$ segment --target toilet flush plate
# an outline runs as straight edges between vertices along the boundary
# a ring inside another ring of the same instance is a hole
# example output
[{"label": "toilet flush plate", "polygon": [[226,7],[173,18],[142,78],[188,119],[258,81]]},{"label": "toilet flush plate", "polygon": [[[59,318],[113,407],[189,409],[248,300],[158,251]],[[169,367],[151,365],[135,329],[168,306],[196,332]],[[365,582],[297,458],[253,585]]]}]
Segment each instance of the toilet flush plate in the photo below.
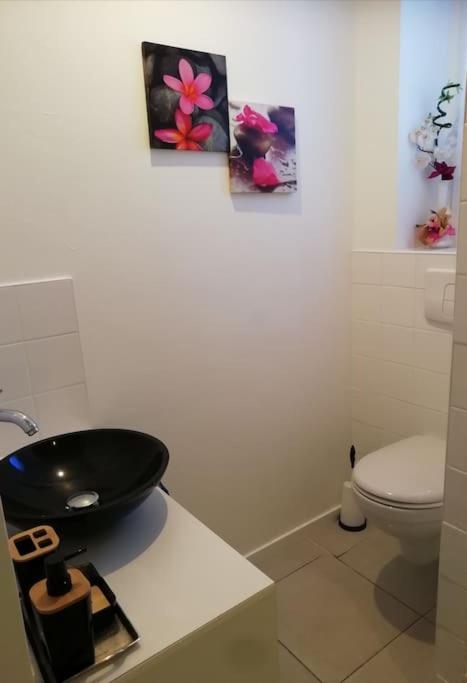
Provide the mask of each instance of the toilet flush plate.
[{"label": "toilet flush plate", "polygon": [[455,271],[454,269],[449,269],[427,268],[425,275],[425,294],[424,299],[425,317],[432,322],[440,323],[446,326],[452,326],[454,318]]}]

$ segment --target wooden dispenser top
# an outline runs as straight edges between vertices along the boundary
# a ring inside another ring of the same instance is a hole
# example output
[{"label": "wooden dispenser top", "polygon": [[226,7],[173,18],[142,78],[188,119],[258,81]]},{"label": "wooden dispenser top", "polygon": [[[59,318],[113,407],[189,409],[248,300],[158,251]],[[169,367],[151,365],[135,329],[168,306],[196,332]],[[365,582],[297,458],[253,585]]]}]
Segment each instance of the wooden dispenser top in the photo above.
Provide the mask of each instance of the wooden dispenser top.
[{"label": "wooden dispenser top", "polygon": [[55,531],[51,526],[41,525],[19,533],[11,537],[8,542],[10,555],[13,561],[17,563],[23,563],[48,554],[58,548],[60,541],[58,536]]}]

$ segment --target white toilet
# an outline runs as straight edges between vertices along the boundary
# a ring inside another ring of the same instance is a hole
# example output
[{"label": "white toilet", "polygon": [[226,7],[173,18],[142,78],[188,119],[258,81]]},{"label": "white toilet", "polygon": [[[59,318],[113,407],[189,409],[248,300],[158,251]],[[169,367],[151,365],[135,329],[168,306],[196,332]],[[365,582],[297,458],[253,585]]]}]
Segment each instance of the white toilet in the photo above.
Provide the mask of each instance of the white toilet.
[{"label": "white toilet", "polygon": [[354,468],[352,481],[355,494],[364,515],[376,526],[399,539],[403,556],[412,562],[418,564],[427,564],[437,559],[439,552],[439,544],[443,512],[446,442],[440,438],[429,435],[411,437],[395,443],[369,454],[361,459]]}]

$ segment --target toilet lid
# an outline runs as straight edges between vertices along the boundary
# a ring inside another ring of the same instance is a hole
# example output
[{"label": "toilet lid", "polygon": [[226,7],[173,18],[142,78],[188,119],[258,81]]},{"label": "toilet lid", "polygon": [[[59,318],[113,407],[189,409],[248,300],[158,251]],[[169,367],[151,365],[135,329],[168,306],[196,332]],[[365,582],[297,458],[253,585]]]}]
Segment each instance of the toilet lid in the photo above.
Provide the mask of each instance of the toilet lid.
[{"label": "toilet lid", "polygon": [[353,471],[353,480],[359,489],[383,500],[415,505],[442,503],[444,496],[444,478],[446,442],[440,438],[429,435],[411,437],[395,443],[367,455],[358,462]]}]

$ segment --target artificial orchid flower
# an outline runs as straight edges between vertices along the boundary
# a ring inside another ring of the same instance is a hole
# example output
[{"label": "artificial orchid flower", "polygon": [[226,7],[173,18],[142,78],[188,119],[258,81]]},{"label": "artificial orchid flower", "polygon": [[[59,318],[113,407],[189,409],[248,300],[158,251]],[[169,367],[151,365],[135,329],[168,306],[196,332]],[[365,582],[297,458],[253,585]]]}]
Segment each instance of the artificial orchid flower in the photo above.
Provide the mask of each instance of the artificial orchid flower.
[{"label": "artificial orchid flower", "polygon": [[167,74],[163,76],[164,83],[170,88],[180,94],[179,106],[183,113],[189,115],[193,113],[195,105],[204,110],[208,110],[214,108],[214,102],[210,97],[204,94],[206,90],[210,87],[212,80],[211,76],[204,72],[195,77],[191,66],[187,60],[182,58],[180,59],[178,67],[181,80]]},{"label": "artificial orchid flower", "polygon": [[253,166],[253,182],[260,187],[274,187],[278,185],[280,181],[275,171],[274,166],[270,163],[261,157],[256,159],[255,160]]},{"label": "artificial orchid flower", "polygon": [[242,112],[236,115],[235,120],[241,122],[247,127],[259,130],[264,133],[277,133],[278,129],[277,125],[258,112],[252,109],[249,105],[245,105]]},{"label": "artificial orchid flower", "polygon": [[182,150],[203,151],[199,143],[209,138],[213,128],[212,124],[204,123],[192,126],[192,121],[190,116],[177,109],[175,113],[175,117],[176,129],[159,129],[154,132],[155,137],[166,143],[175,144],[177,150]]},{"label": "artificial orchid flower", "polygon": [[422,169],[426,168],[431,162],[431,157],[429,153],[425,152],[421,152],[416,155],[416,156],[415,160],[418,167]]},{"label": "artificial orchid flower", "polygon": [[429,179],[434,178],[440,176],[443,181],[453,180],[454,172],[457,166],[450,166],[444,162],[439,162],[435,161],[433,164],[433,169],[432,173],[428,177]]}]

